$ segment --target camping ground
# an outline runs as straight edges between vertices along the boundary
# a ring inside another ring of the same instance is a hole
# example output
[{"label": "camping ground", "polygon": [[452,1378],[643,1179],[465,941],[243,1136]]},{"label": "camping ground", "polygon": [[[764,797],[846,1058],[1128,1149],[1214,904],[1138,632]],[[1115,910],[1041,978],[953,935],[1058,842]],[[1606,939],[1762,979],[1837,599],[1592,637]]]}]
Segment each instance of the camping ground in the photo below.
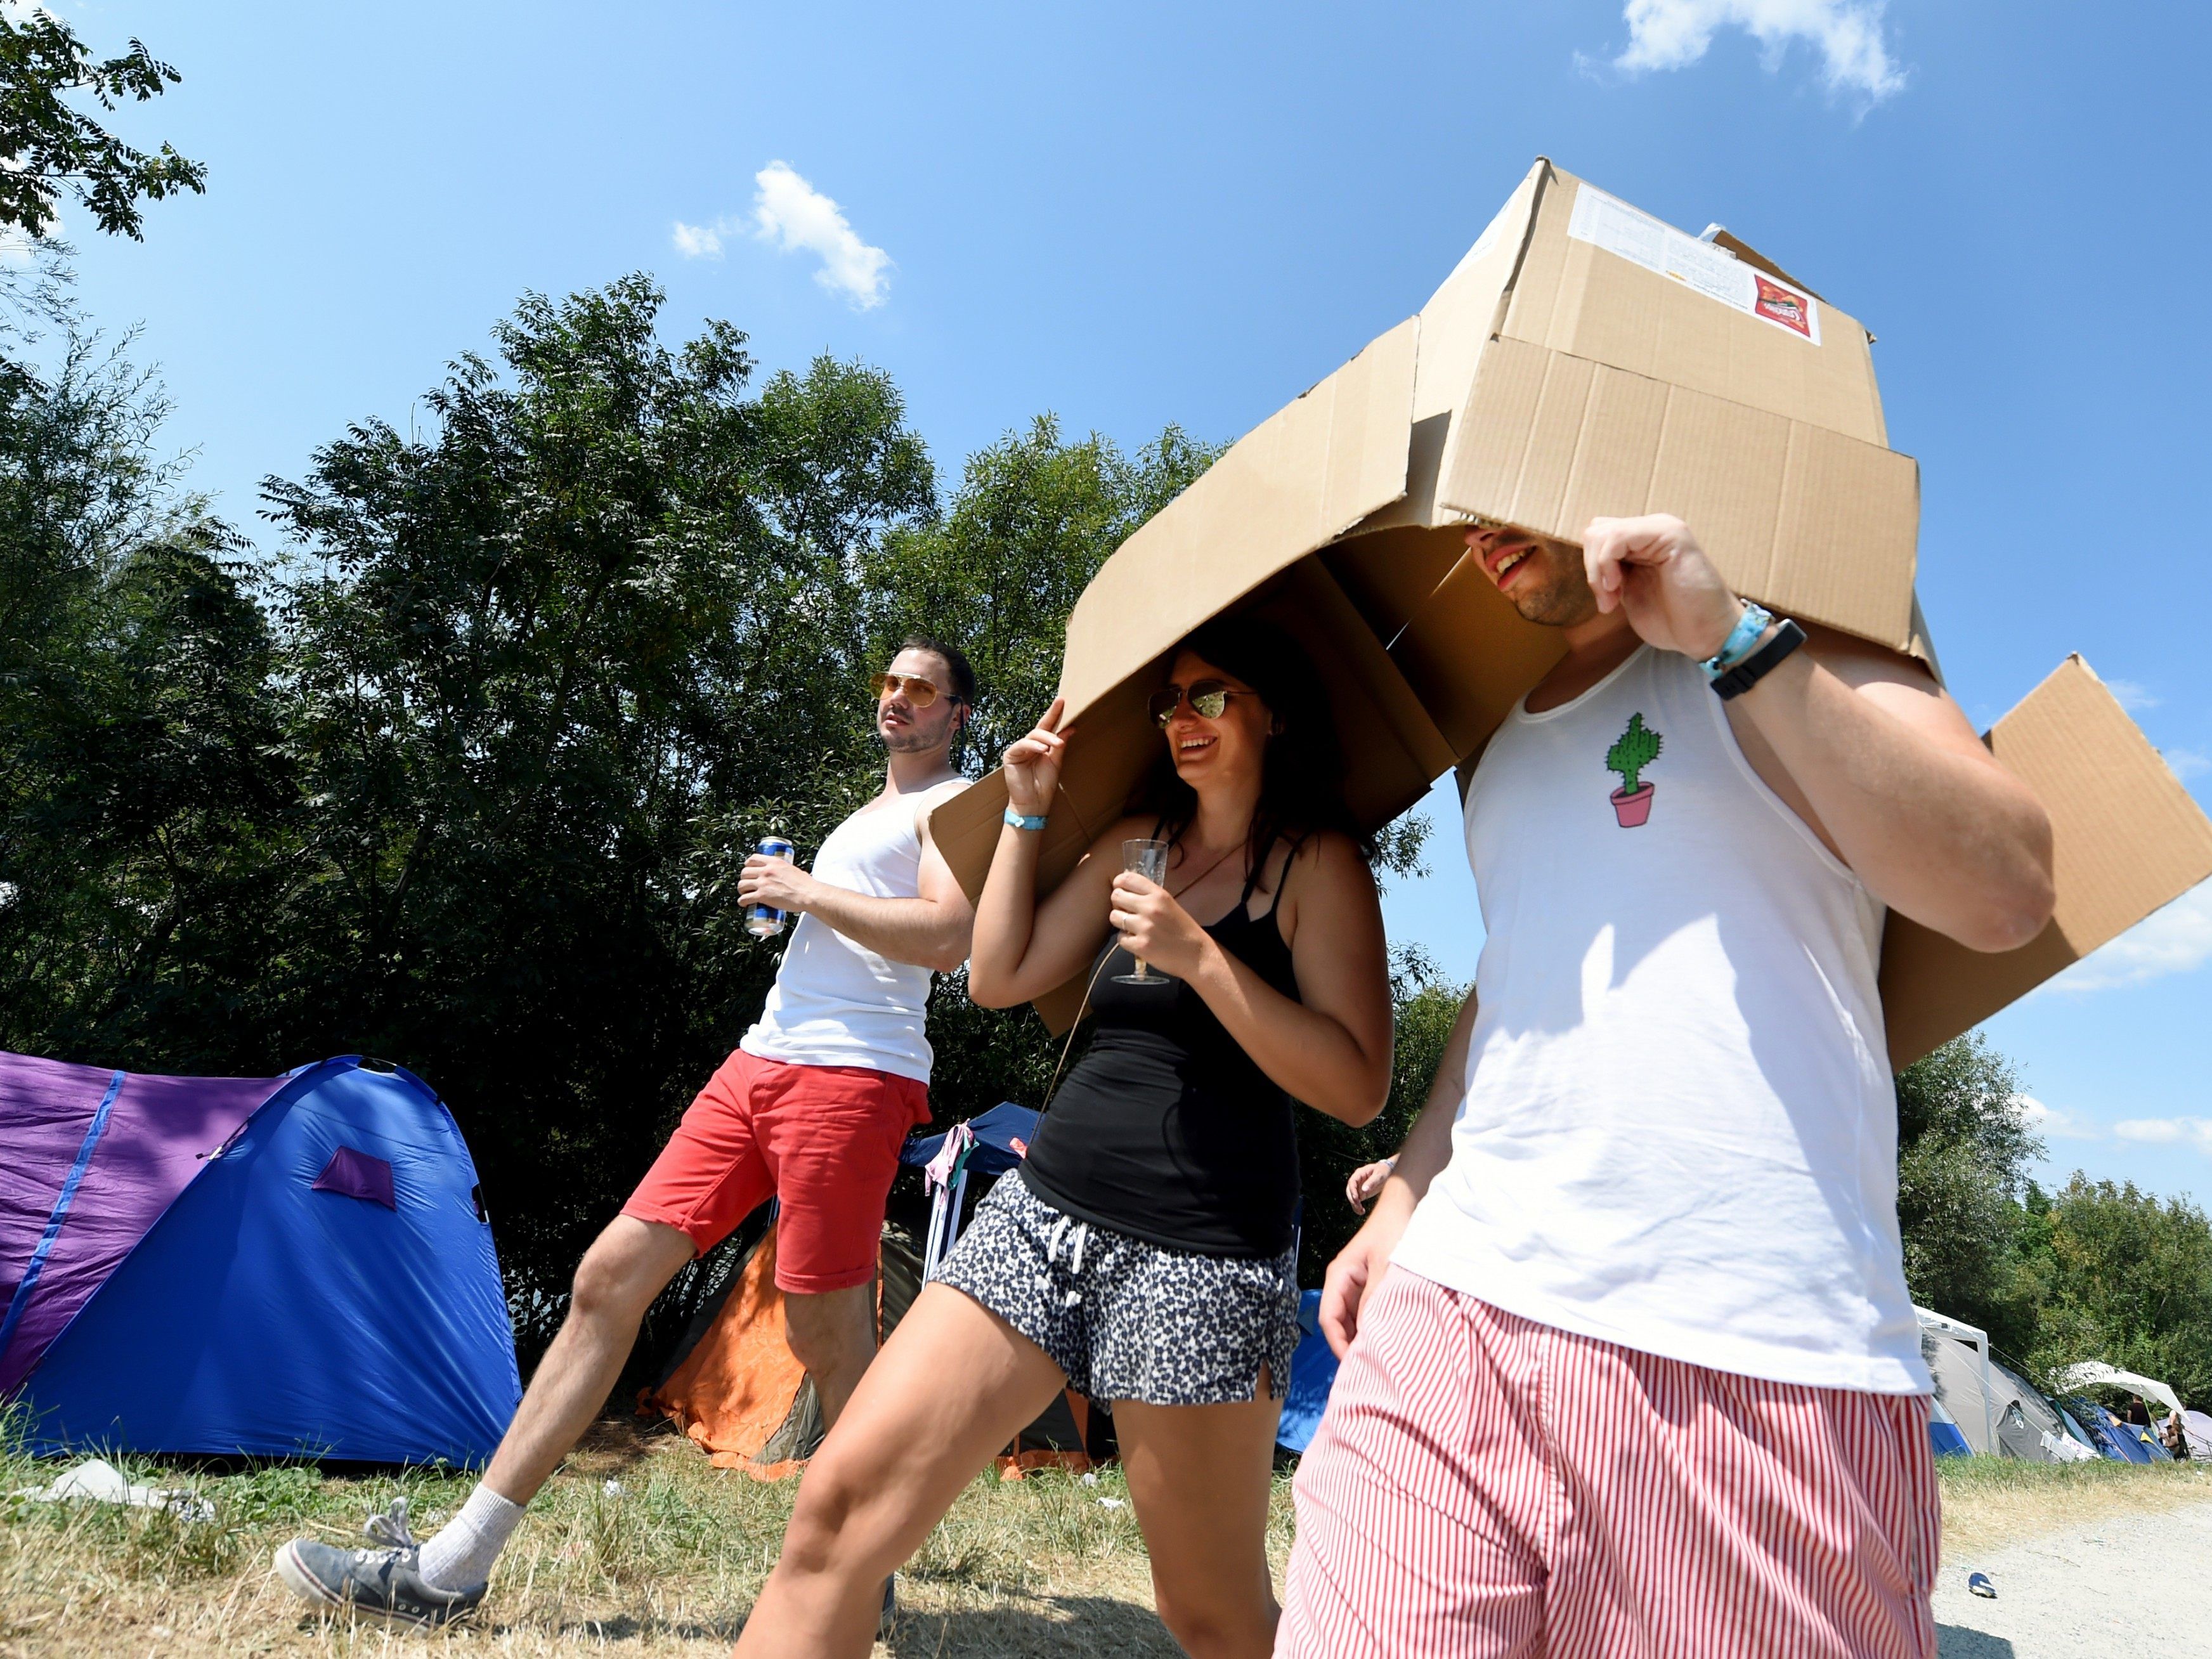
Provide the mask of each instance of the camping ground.
[{"label": "camping ground", "polygon": [[[136,1482],[190,1492],[214,1505],[212,1519],[188,1522],[167,1512],[91,1503],[38,1504],[12,1494],[47,1483],[63,1467],[0,1449],[0,1658],[57,1656],[428,1653],[711,1655],[726,1652],[773,1559],[794,1489],[718,1471],[682,1438],[612,1422],[602,1425],[549,1488],[500,1567],[484,1618],[429,1638],[303,1615],[268,1571],[276,1545],[301,1530],[346,1538],[397,1492],[409,1496],[421,1530],[459,1504],[466,1480],[420,1472],[364,1480],[325,1477],[310,1466],[275,1466],[222,1476],[131,1461],[124,1466]],[[1118,1473],[1108,1469],[1092,1485],[1058,1474],[972,1485],[902,1576],[902,1625],[878,1653],[908,1656],[1175,1654],[1151,1612],[1145,1551]],[[2212,1467],[2097,1464],[2041,1466],[1980,1458],[1944,1462],[1946,1585],[1972,1562],[2012,1560],[2020,1550],[2158,1532],[2166,1516],[2212,1533]],[[2104,1650],[2061,1636],[2008,1640],[1972,1621],[1982,1607],[2010,1610],[2002,1572],[1998,1603],[1967,1603],[1938,1591],[1946,1659],[2063,1659]],[[2128,1594],[2110,1571],[2074,1575],[2075,1623],[2096,1629],[2102,1601]],[[1279,1567],[1290,1543],[1289,1481],[1278,1480],[1270,1547]]]}]

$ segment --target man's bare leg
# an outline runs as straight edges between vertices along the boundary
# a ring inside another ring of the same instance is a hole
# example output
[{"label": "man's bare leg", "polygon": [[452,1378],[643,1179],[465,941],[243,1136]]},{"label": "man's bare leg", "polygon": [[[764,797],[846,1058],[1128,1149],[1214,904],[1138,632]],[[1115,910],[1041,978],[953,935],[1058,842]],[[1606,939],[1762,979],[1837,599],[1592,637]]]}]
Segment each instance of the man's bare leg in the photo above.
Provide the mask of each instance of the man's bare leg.
[{"label": "man's bare leg", "polygon": [[569,1312],[532,1378],[514,1419],[482,1480],[461,1509],[422,1547],[417,1566],[429,1584],[455,1589],[483,1583],[527,1505],[604,1407],[634,1346],[643,1313],[694,1253],[690,1237],[672,1226],[619,1215],[589,1248],[574,1278]]},{"label": "man's bare leg", "polygon": [[569,1313],[537,1370],[491,1463],[461,1508],[418,1548],[347,1549],[310,1538],[295,1539],[277,1551],[276,1574],[296,1595],[318,1605],[347,1607],[417,1624],[441,1624],[471,1613],[482,1600],[491,1568],[535,1494],[603,1407],[632,1349],[644,1311],[693,1255],[691,1239],[677,1228],[623,1216],[611,1223],[588,1249],[574,1276]]},{"label": "man's bare leg", "polygon": [[813,1294],[784,1293],[787,1345],[814,1382],[825,1429],[834,1425],[876,1352],[876,1290],[872,1282],[840,1291]]},{"label": "man's bare leg", "polygon": [[568,1314],[533,1375],[512,1423],[485,1474],[483,1483],[511,1504],[527,1504],[603,1408],[635,1345],[643,1313],[694,1254],[690,1237],[674,1227],[619,1215],[589,1248],[574,1276]]}]

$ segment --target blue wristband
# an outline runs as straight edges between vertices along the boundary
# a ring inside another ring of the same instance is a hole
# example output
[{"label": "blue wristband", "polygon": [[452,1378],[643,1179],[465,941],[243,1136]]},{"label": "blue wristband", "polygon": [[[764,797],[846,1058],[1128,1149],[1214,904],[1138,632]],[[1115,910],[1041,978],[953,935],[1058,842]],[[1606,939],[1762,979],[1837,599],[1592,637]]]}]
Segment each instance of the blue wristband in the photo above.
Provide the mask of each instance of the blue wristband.
[{"label": "blue wristband", "polygon": [[1755,602],[1744,601],[1744,613],[1715,655],[1699,663],[1699,668],[1710,683],[1742,661],[1774,621],[1773,615]]},{"label": "blue wristband", "polygon": [[1042,831],[1048,825],[1048,817],[1039,815],[1022,815],[1010,807],[1004,812],[1003,822],[1009,826],[1024,831]]}]

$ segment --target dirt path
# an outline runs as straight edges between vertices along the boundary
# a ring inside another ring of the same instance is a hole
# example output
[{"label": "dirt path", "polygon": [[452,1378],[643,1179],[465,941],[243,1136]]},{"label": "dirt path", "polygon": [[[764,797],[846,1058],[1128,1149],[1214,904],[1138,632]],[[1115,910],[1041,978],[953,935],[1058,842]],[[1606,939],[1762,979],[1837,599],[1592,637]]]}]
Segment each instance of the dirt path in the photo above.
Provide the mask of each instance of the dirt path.
[{"label": "dirt path", "polygon": [[[2212,1555],[2212,1502],[2156,1513],[2111,1516],[2005,1547],[1950,1553],[1944,1562],[1934,1599],[1942,1659],[2212,1659],[2212,1622],[2197,1606],[2191,1583]],[[1998,1594],[1994,1601],[1975,1597],[1966,1589],[1967,1575],[1975,1570],[1988,1573]]]}]

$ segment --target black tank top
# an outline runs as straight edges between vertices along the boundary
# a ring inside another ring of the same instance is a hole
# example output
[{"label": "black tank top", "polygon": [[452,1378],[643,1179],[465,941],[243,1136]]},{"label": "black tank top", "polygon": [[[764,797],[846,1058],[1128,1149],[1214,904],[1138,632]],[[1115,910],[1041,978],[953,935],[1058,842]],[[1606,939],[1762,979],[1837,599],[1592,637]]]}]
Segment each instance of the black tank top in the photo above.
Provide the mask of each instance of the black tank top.
[{"label": "black tank top", "polygon": [[[1043,1114],[1020,1173],[1037,1197],[1079,1218],[1173,1249],[1237,1257],[1275,1256],[1290,1248],[1299,1184],[1291,1100],[1252,1060],[1193,988],[1179,979],[1152,987],[1117,984],[1115,975],[1133,970],[1133,958],[1117,945],[1109,947],[1091,996],[1094,1037]],[[1286,858],[1269,911],[1256,920],[1247,910],[1267,857],[1261,856],[1231,912],[1205,931],[1272,988],[1297,1000],[1291,951],[1281,938],[1276,915],[1291,860]]]}]

